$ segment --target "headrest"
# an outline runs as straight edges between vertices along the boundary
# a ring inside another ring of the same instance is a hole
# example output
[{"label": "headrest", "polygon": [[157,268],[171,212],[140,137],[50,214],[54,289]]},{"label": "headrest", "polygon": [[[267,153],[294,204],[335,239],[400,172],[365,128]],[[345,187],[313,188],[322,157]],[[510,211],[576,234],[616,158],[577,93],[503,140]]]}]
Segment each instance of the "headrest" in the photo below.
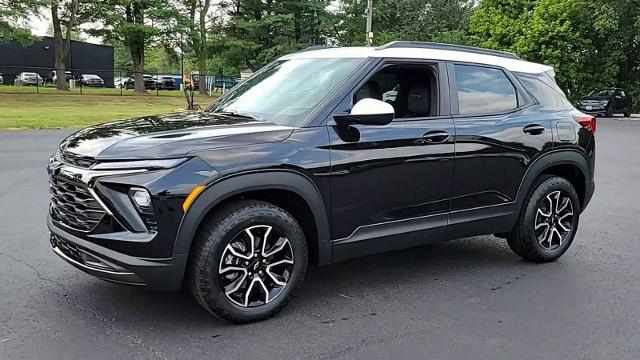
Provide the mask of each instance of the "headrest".
[{"label": "headrest", "polygon": [[407,104],[408,112],[413,116],[426,116],[430,115],[430,107],[431,101],[430,94],[431,94],[429,86],[421,84],[412,86],[409,92],[408,97]]},{"label": "headrest", "polygon": [[355,103],[365,98],[371,98],[381,100],[382,96],[380,88],[377,82],[373,81],[368,81],[356,92],[354,102]]}]

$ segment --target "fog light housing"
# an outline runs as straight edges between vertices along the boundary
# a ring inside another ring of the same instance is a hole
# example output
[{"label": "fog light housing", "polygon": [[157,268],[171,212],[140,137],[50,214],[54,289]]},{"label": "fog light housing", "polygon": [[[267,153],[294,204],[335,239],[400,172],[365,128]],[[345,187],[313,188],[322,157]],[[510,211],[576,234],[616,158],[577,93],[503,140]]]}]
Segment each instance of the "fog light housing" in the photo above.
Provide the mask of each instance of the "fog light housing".
[{"label": "fog light housing", "polygon": [[130,195],[136,205],[140,207],[151,207],[151,197],[147,190],[142,189],[134,188],[130,190]]},{"label": "fog light housing", "polygon": [[151,195],[146,189],[134,187],[129,190],[129,197],[131,201],[139,213],[141,218],[149,231],[157,231],[157,222],[154,211]]},{"label": "fog light housing", "polygon": [[145,189],[141,188],[131,188],[129,191],[129,196],[133,203],[140,213],[147,214],[153,214],[153,209],[151,196],[149,192]]}]

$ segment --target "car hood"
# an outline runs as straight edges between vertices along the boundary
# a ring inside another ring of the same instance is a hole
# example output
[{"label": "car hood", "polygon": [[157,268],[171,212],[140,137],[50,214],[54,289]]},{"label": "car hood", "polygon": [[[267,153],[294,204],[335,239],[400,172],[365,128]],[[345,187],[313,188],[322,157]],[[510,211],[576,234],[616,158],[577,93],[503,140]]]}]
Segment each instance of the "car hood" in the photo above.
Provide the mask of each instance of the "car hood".
[{"label": "car hood", "polygon": [[60,152],[74,156],[94,158],[98,160],[125,160],[170,158],[185,157],[190,151],[218,148],[244,146],[254,144],[282,141],[290,135],[294,128],[263,121],[258,121],[244,117],[217,114],[202,112],[181,112],[159,116],[148,116],[98,125],[81,130],[65,139],[60,146]]},{"label": "car hood", "polygon": [[610,97],[604,96],[587,96],[583,98],[582,97],[581,101],[600,101],[605,102],[610,100]]}]

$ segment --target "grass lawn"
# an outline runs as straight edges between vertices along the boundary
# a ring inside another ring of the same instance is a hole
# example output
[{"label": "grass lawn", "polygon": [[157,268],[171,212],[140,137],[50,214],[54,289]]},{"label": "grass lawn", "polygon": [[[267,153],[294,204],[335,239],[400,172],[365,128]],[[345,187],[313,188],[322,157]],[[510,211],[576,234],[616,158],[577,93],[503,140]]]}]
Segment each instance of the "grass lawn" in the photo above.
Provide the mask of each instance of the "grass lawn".
[{"label": "grass lawn", "polygon": [[[82,127],[109,121],[147,115],[168,113],[182,110],[187,106],[183,93],[179,91],[160,91],[160,96],[156,96],[154,91],[144,95],[119,96],[119,90],[113,89],[88,89],[96,93],[85,92],[83,96],[75,91],[59,92],[55,89],[41,88],[41,94],[36,94],[31,87],[25,91],[23,87],[0,86],[0,130],[15,129],[46,129]],[[196,96],[195,102],[203,107],[215,99],[207,96],[202,97]]]}]

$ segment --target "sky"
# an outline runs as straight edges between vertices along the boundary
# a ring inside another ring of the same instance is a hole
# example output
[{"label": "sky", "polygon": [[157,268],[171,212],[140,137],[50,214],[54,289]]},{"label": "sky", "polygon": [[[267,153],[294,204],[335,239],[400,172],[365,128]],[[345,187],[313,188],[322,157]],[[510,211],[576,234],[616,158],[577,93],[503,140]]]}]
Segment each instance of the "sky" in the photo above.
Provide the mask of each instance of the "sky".
[{"label": "sky", "polygon": [[[38,16],[34,16],[30,24],[29,24],[33,34],[37,36],[46,36],[51,22],[51,16],[50,12],[44,11]],[[83,34],[87,42],[97,44],[103,44],[100,38],[93,37]]]}]

